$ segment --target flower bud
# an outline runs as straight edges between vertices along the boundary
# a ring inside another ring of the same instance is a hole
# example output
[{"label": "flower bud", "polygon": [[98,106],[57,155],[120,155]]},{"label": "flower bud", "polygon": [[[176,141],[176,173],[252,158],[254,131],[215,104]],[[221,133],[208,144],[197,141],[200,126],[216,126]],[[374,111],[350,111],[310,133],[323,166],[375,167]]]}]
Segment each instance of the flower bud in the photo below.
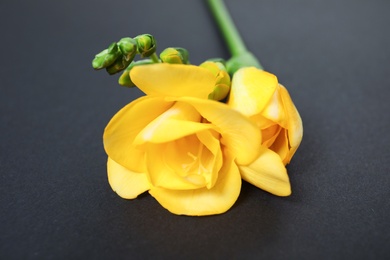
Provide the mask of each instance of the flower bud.
[{"label": "flower bud", "polygon": [[175,47],[176,50],[181,54],[183,62],[183,64],[189,64],[189,54],[188,50],[185,49],[180,47]]},{"label": "flower bud", "polygon": [[226,70],[225,66],[220,62],[206,61],[199,66],[207,69],[215,75],[216,79],[215,87],[213,92],[209,94],[208,98],[214,100],[223,100],[228,94],[230,90],[231,80],[230,82],[230,77]]},{"label": "flower bud", "polygon": [[106,66],[106,71],[111,75],[115,74],[125,69],[131,62],[131,60],[126,60],[126,58],[125,56],[121,56],[117,58],[114,63],[107,67]]},{"label": "flower bud", "polygon": [[110,45],[108,49],[103,50],[103,51],[96,55],[92,63],[93,68],[98,70],[109,66],[115,62],[118,57],[120,57],[121,53],[120,49],[119,49],[117,44],[115,42]]},{"label": "flower bud", "polygon": [[152,60],[139,60],[141,61],[132,62],[125,70],[120,77],[118,81],[119,84],[123,86],[130,87],[134,87],[135,85],[132,81],[130,77],[130,70],[136,66],[146,65],[150,64],[154,64]]},{"label": "flower bud", "polygon": [[131,38],[127,37],[128,38],[122,38],[117,44],[119,50],[120,56],[110,65],[106,67],[107,72],[111,75],[119,72],[123,70],[130,65],[130,64],[133,60],[137,52],[137,44],[135,40]]},{"label": "flower bud", "polygon": [[173,47],[165,49],[160,55],[160,59],[165,63],[176,64],[188,64],[188,52],[186,49],[180,48],[171,48]]},{"label": "flower bud", "polygon": [[137,47],[136,42],[134,39],[127,37],[129,38],[123,38],[115,45],[117,45],[118,53],[121,53],[120,54],[112,64],[106,67],[107,72],[111,75],[119,72],[123,70],[130,65],[130,64],[133,60],[137,52]]},{"label": "flower bud", "polygon": [[132,61],[134,58],[137,52],[137,42],[133,39],[129,37],[125,38],[122,38],[117,44],[122,54],[127,61]]},{"label": "flower bud", "polygon": [[153,36],[149,34],[145,34],[135,37],[135,39],[137,43],[137,49],[138,53],[140,53],[142,58],[147,57],[148,57],[154,53],[155,53],[156,49],[156,42]]}]

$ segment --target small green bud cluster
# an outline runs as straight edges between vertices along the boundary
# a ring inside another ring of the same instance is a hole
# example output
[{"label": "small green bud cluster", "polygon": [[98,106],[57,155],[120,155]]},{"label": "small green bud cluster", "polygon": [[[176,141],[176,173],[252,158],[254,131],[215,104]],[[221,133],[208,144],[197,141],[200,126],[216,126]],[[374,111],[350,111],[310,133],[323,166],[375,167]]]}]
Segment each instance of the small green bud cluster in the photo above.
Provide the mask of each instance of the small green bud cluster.
[{"label": "small green bud cluster", "polygon": [[156,42],[153,36],[149,34],[144,34],[136,37],[134,39],[129,37],[123,38],[118,42],[114,42],[110,44],[108,48],[96,55],[92,62],[93,68],[97,70],[105,68],[110,75],[117,73],[126,69],[131,63],[134,59],[137,53],[141,55],[141,57],[148,57],[154,54],[156,50]]},{"label": "small green bud cluster", "polygon": [[101,69],[106,68],[107,72],[111,75],[123,70],[131,63],[135,56],[137,52],[137,44],[135,40],[131,38],[127,37],[128,38],[123,38],[118,42],[113,42],[108,48],[97,54],[92,62],[93,68],[98,70]]},{"label": "small green bud cluster", "polygon": [[[130,39],[130,37],[122,38],[118,43],[114,42],[106,49],[96,55],[92,62],[93,69],[99,70],[105,68],[107,72],[111,75],[124,71],[122,75],[119,79],[119,84],[125,86],[134,86],[130,78],[129,73],[134,66],[149,64],[159,61],[155,53],[156,51],[156,42],[153,36],[149,34],[143,34]],[[140,54],[141,58],[150,57],[150,59],[146,60],[134,61],[136,54]]]},{"label": "small green bud cluster", "polygon": [[[118,83],[123,86],[131,87],[135,86],[130,77],[130,72],[134,67],[139,66],[147,65],[155,63],[182,64],[190,64],[189,59],[189,53],[186,49],[178,47],[171,47],[164,49],[157,57],[156,50],[156,42],[153,36],[149,34],[143,34],[132,38],[128,37],[124,38],[117,42],[110,44],[108,48],[96,55],[92,62],[93,69],[99,70],[105,68],[110,75],[123,71],[121,76],[119,78]],[[229,74],[226,67],[229,67],[224,60],[218,58],[216,59],[210,59],[199,66],[211,71],[216,78],[215,88],[213,92],[209,94],[209,99],[217,100],[221,100],[225,99],[229,92],[231,83]],[[143,58],[148,58],[134,61],[137,53]]]},{"label": "small green bud cluster", "polygon": [[[93,69],[99,70],[105,68],[110,75],[123,71],[123,72],[118,81],[119,84],[123,86],[133,87],[134,85],[130,78],[130,70],[136,66],[151,64],[160,62],[174,64],[189,64],[189,54],[186,49],[177,47],[165,49],[160,55],[160,60],[156,54],[156,47],[157,47],[155,38],[149,34],[144,34],[131,38],[130,37],[122,38],[118,43],[114,42],[106,49],[96,55],[92,62]],[[134,61],[136,54],[140,54],[141,58],[150,58],[144,60]]]}]

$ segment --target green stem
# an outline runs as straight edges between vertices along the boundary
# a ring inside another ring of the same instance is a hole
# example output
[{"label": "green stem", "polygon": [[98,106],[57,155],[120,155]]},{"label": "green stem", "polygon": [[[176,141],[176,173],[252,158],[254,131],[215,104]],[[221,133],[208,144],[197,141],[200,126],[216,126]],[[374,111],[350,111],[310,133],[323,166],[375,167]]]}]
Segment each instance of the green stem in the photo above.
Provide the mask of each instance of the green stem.
[{"label": "green stem", "polygon": [[160,61],[155,51],[151,56],[148,57],[154,62],[152,63],[159,63]]},{"label": "green stem", "polygon": [[227,61],[227,66],[228,72],[232,75],[239,69],[245,67],[250,67],[252,66],[260,69],[264,69],[263,68],[256,57],[252,53],[248,51],[228,11],[223,1],[224,0],[207,0],[211,11],[217,23],[227,45],[232,57]]},{"label": "green stem", "polygon": [[231,18],[229,13],[223,1],[221,0],[208,0],[209,6],[223,36],[230,52],[233,57],[247,51],[247,49],[234,23]]}]

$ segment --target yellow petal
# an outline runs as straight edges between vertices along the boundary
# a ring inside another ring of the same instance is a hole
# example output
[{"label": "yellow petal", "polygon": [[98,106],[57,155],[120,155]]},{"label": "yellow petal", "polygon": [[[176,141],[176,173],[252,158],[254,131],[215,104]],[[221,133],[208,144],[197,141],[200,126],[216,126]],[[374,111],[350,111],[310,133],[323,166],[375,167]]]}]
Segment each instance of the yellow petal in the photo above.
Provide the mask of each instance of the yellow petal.
[{"label": "yellow petal", "polygon": [[195,133],[201,131],[213,128],[213,125],[200,123],[201,117],[199,113],[191,106],[185,103],[181,102],[176,102],[171,108],[159,116],[145,127],[139,134],[136,138],[134,142],[135,145],[141,144],[146,142],[159,143],[167,142],[178,139],[182,137],[190,135]]},{"label": "yellow petal", "polygon": [[129,104],[120,110],[111,120],[106,127],[103,137],[103,141],[106,152],[112,159],[130,170],[138,172],[144,172],[146,171],[143,151],[136,148],[133,144],[134,139],[145,126],[167,110],[173,105],[173,102],[165,102],[163,97],[150,97],[146,96],[138,99]]},{"label": "yellow petal", "polygon": [[286,118],[285,111],[281,97],[280,90],[279,92],[280,88],[279,85],[276,90],[262,112],[261,113],[262,116],[276,123],[285,128],[287,127],[287,122]]},{"label": "yellow petal", "polygon": [[303,135],[303,130],[302,121],[300,116],[287,90],[280,84],[280,89],[281,98],[283,102],[287,119],[288,138],[289,140],[290,150],[286,158],[286,163],[289,163],[292,157],[298,148],[301,142]]},{"label": "yellow petal", "polygon": [[278,154],[285,166],[287,163],[287,157],[289,153],[289,144],[287,134],[287,130],[283,128],[282,128],[274,142],[269,148],[271,150]]},{"label": "yellow petal", "polygon": [[205,176],[206,186],[209,189],[213,187],[216,182],[218,177],[218,173],[221,168],[223,164],[222,152],[219,139],[219,135],[214,132],[216,131],[206,131],[198,132],[197,135],[198,138],[205,147],[213,155],[210,156],[205,152],[202,153],[201,159],[202,167],[212,170],[202,174]]},{"label": "yellow petal", "polygon": [[130,72],[130,76],[135,85],[148,95],[173,96],[177,97],[184,96],[189,96],[207,99],[208,95],[213,91],[215,84],[215,78],[213,74],[206,69],[196,66],[191,65],[171,64],[160,63],[151,65],[134,67]]},{"label": "yellow petal", "polygon": [[282,196],[287,196],[291,194],[291,189],[288,175],[286,169],[279,156],[275,153],[263,147],[262,152],[258,158],[251,164],[247,166],[239,166],[242,178],[252,184],[258,187],[275,195]]},{"label": "yellow petal", "polygon": [[155,123],[149,127],[145,128],[136,139],[134,143],[136,145],[141,144],[145,142],[160,143],[167,142],[181,138],[197,132],[213,128],[213,126],[205,124],[187,121],[181,121],[173,119],[168,119],[160,123],[157,127]]},{"label": "yellow petal", "polygon": [[182,97],[177,100],[185,102],[196,108],[199,113],[206,119],[213,124],[216,125],[222,137],[221,142],[228,147],[228,148],[236,157],[236,163],[244,165],[251,163],[258,155],[261,144],[261,134],[256,125],[240,113],[232,109],[225,104],[210,100],[205,100],[187,97]]},{"label": "yellow petal", "polygon": [[279,125],[275,124],[274,125],[269,127],[265,129],[261,129],[263,142],[262,145],[268,148],[269,147],[273,144],[279,135],[282,129]]},{"label": "yellow petal", "polygon": [[261,114],[257,114],[250,117],[249,117],[251,121],[252,121],[256,124],[258,128],[263,129],[270,127],[276,124],[272,121],[266,118]]},{"label": "yellow petal", "polygon": [[211,189],[204,188],[200,189],[184,191],[159,188],[152,188],[149,192],[162,206],[174,214],[183,215],[210,215],[224,213],[235,203],[239,195],[241,187],[241,178],[237,167],[232,159],[226,159],[225,157],[224,165],[219,174],[219,176],[215,186]]},{"label": "yellow petal", "polygon": [[149,190],[150,186],[147,177],[145,173],[137,173],[129,170],[120,165],[110,158],[108,158],[107,164],[108,180],[111,187],[120,197],[127,199],[131,199],[135,198],[140,194],[148,190]]},{"label": "yellow petal", "polygon": [[272,97],[278,85],[278,82],[276,76],[267,72],[251,67],[243,68],[237,71],[233,76],[231,90],[229,97],[228,104],[232,108],[237,110],[247,116],[251,116],[260,113],[264,108]]}]

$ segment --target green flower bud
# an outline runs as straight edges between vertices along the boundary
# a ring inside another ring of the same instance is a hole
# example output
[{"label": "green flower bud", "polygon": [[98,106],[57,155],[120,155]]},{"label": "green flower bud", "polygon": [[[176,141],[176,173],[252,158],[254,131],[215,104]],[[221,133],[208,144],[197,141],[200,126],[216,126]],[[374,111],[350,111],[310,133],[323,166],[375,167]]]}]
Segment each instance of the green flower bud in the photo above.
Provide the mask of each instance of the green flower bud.
[{"label": "green flower bud", "polygon": [[165,63],[176,64],[182,64],[184,63],[182,55],[177,49],[173,48],[167,48],[162,52],[160,53],[160,57],[161,61]]},{"label": "green flower bud", "polygon": [[111,75],[115,74],[125,69],[130,64],[132,60],[127,60],[125,56],[120,56],[114,63],[107,67],[106,66],[106,71]]},{"label": "green flower bud", "polygon": [[220,62],[206,61],[199,66],[207,69],[213,73],[214,76],[215,74],[216,80],[215,87],[212,93],[209,94],[208,98],[214,100],[223,100],[228,94],[230,90],[230,88],[231,82],[230,77],[224,65]]},{"label": "green flower bud", "polygon": [[182,58],[183,64],[189,64],[189,53],[186,49],[178,47],[175,47],[176,50],[181,54]]},{"label": "green flower bud", "polygon": [[137,52],[137,47],[136,42],[134,39],[127,37],[129,38],[123,38],[116,44],[118,51],[119,55],[113,63],[106,67],[107,72],[111,75],[112,75],[121,71],[128,67],[129,65],[133,60]]},{"label": "green flower bud", "polygon": [[130,70],[136,66],[146,65],[150,64],[154,64],[152,60],[139,60],[141,61],[132,62],[125,70],[120,77],[118,81],[119,84],[123,86],[129,87],[133,87],[136,85],[131,81],[130,74]]},{"label": "green flower bud", "polygon": [[147,57],[148,57],[154,53],[155,53],[156,49],[156,42],[153,36],[149,34],[145,34],[135,37],[135,39],[137,43],[137,49],[138,53],[140,53],[142,58]]},{"label": "green flower bud", "polygon": [[121,55],[121,52],[116,43],[114,41],[109,47],[109,48],[104,50],[95,56],[94,60],[92,61],[92,65],[94,69],[98,70],[109,66],[115,62],[117,58]]},{"label": "green flower bud", "polygon": [[137,41],[129,37],[126,38],[122,38],[117,44],[121,52],[125,59],[126,60],[130,60],[131,62],[134,58],[137,52]]}]

